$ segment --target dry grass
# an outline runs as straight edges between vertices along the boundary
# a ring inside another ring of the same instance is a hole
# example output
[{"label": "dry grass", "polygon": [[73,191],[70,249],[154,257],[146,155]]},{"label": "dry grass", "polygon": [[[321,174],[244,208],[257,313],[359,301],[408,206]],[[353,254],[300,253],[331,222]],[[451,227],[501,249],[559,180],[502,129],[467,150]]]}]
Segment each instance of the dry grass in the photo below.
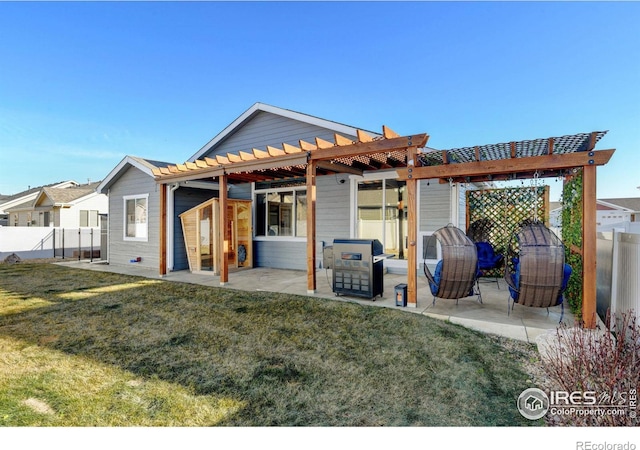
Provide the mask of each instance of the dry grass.
[{"label": "dry grass", "polygon": [[[406,312],[341,302],[261,292],[243,292],[66,268],[52,264],[0,265],[0,391],[0,426],[213,426],[486,426],[541,425],[522,418],[515,407],[518,394],[533,384],[523,369],[534,353],[530,345],[500,340],[457,326]],[[32,404],[46,405],[51,411],[38,412]],[[23,402],[33,398],[31,406]]]}]

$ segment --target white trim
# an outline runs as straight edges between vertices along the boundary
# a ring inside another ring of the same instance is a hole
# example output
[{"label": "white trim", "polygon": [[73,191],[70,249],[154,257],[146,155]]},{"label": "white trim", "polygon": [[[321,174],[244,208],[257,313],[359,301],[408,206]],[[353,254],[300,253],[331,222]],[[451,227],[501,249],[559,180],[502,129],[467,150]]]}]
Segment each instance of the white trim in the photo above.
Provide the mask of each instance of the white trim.
[{"label": "white trim", "polygon": [[459,187],[459,183],[454,183],[450,182],[449,187],[450,203],[449,222],[453,224],[457,227],[459,227],[459,219],[460,221],[459,212],[460,204]]},{"label": "white trim", "polygon": [[349,238],[352,239],[356,238],[357,224],[357,188],[358,182],[364,180],[364,176],[353,175],[349,175],[350,183],[350,209]]},{"label": "white trim", "polygon": [[[149,232],[149,194],[144,194],[126,195],[122,197],[123,201],[123,241],[127,241],[148,242]],[[126,204],[128,200],[133,200],[142,199],[143,197],[146,201],[147,205],[147,212],[145,225],[146,227],[146,237],[131,237],[127,236],[127,211]]]},{"label": "white trim", "polygon": [[307,242],[307,238],[305,236],[301,237],[289,236],[256,236],[252,239],[255,241],[276,242]]},{"label": "white trim", "polygon": [[[306,190],[306,183],[305,185],[277,188],[269,189],[271,188],[263,189],[253,189],[253,193],[257,194],[264,193],[285,192],[289,191],[302,190]],[[252,185],[253,187],[253,182]]]},{"label": "white trim", "polygon": [[[357,128],[290,110],[257,102],[248,109],[226,127],[192,156],[188,161],[193,162],[209,151],[228,136],[244,125],[244,123],[250,119],[259,112],[266,112],[331,130],[335,132],[355,136],[357,133]],[[378,137],[378,133],[368,132]]]}]

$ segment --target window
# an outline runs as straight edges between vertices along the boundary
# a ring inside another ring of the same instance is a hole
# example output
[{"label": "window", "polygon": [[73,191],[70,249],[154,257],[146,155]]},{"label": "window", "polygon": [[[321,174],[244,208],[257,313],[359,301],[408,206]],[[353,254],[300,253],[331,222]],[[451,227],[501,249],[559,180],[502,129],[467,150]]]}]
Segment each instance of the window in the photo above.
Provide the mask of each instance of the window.
[{"label": "window", "polygon": [[[306,237],[306,222],[307,209],[306,188],[293,188],[265,189],[260,191],[256,191],[256,236]],[[260,187],[266,187],[266,183],[260,183]]]},{"label": "window", "polygon": [[148,201],[148,195],[130,196],[124,196],[124,240],[132,240],[147,241],[148,235],[148,223],[147,219]]},{"label": "window", "polygon": [[80,227],[98,227],[98,210],[79,210],[80,218]]}]

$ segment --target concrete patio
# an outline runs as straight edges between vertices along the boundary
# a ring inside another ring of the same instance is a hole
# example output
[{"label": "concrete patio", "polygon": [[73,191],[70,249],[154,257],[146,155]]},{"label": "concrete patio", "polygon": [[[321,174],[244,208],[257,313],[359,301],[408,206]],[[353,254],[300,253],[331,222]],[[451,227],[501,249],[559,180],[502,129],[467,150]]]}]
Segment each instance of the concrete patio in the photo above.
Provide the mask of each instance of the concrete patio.
[{"label": "concrete patio", "polygon": [[[331,281],[332,275],[331,270],[318,269],[316,274],[317,280],[317,290],[315,294],[307,294],[307,271],[286,270],[265,268],[255,268],[231,271],[228,282],[224,288],[248,291],[268,291],[359,303],[372,306],[398,309],[411,313],[421,314],[442,320],[446,320],[479,331],[498,335],[527,342],[534,343],[539,336],[554,333],[558,326],[561,314],[561,306],[548,309],[524,307],[516,304],[512,312],[507,315],[507,302],[508,292],[506,282],[500,278],[499,285],[491,279],[481,280],[480,285],[483,303],[477,301],[476,296],[460,299],[456,305],[456,300],[436,299],[435,305],[424,275],[420,277],[418,287],[418,308],[396,306],[395,286],[407,282],[406,275],[386,273],[384,277],[384,294],[372,300],[358,297],[338,296],[332,292]],[[159,278],[157,271],[143,268],[134,264],[127,266],[116,266],[78,261],[56,263],[61,265],[83,269],[135,275],[150,278]],[[163,279],[167,281],[189,283],[216,287],[220,287],[219,277],[204,273],[192,273],[185,270],[168,273]],[[566,308],[563,323],[569,326],[573,326],[573,316]]]}]

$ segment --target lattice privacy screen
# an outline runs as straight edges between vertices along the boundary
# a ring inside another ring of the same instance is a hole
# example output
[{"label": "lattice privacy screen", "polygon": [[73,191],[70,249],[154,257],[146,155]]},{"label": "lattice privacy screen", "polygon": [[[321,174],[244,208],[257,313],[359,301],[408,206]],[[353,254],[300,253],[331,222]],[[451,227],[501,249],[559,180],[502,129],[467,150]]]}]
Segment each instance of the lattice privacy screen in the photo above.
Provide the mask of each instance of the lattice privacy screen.
[{"label": "lattice privacy screen", "polygon": [[[549,186],[533,186],[529,187],[479,190],[470,190],[466,191],[467,223],[467,235],[475,242],[485,241],[491,243],[496,253],[506,255],[512,237],[519,229],[524,221],[538,220],[548,226],[549,218]],[[503,267],[484,274],[487,276],[504,276],[504,271]]]}]

